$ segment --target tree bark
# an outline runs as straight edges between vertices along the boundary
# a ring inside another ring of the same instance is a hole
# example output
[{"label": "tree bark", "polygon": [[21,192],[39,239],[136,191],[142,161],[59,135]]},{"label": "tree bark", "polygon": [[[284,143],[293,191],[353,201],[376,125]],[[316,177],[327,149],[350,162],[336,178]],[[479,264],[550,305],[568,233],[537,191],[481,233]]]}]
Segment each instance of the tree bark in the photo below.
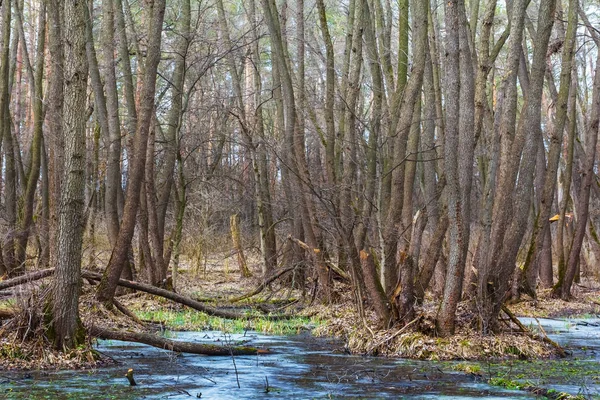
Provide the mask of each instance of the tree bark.
[{"label": "tree bark", "polygon": [[84,213],[85,167],[85,138],[87,81],[88,67],[86,52],[86,43],[85,0],[69,0],[64,2],[64,102],[63,129],[65,140],[65,159],[63,185],[60,198],[57,243],[57,260],[53,290],[53,326],[55,334],[54,347],[60,350],[65,350],[73,348],[80,344],[83,339],[79,328],[79,297],[80,291],[83,232],[85,224]]},{"label": "tree bark", "polygon": [[101,302],[107,304],[111,303],[115,293],[119,277],[127,260],[129,248],[133,235],[140,198],[140,191],[143,181],[145,166],[147,142],[151,121],[154,115],[154,97],[156,85],[157,70],[161,54],[161,38],[165,9],[165,0],[147,0],[145,5],[152,16],[148,22],[148,44],[142,88],[139,101],[140,108],[138,123],[133,146],[133,155],[130,166],[128,184],[123,215],[117,240],[112,252],[104,277],[97,289],[97,299]]},{"label": "tree bark", "polygon": [[160,336],[147,333],[124,331],[118,331],[102,328],[94,325],[88,328],[90,335],[101,339],[127,341],[141,343],[175,352],[206,355],[211,356],[254,355],[269,352],[267,351],[260,352],[257,348],[247,346],[225,346],[177,341],[168,339]]},{"label": "tree bark", "polygon": [[555,294],[560,288],[560,296],[563,300],[567,300],[571,298],[571,287],[576,274],[580,258],[580,254],[589,216],[589,200],[591,187],[595,180],[594,167],[596,156],[596,145],[599,132],[600,106],[600,54],[599,52],[596,60],[595,79],[594,77],[591,112],[588,128],[586,135],[586,158],[583,165],[582,180],[578,195],[578,205],[577,209],[578,217],[574,235],[563,281],[559,281],[555,287]]}]

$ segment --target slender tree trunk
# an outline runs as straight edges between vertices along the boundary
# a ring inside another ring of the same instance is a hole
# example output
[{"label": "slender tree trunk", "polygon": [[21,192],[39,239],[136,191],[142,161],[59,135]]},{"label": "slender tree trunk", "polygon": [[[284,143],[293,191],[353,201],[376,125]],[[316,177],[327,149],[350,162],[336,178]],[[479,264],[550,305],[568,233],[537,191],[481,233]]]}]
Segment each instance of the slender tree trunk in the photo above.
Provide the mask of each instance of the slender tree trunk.
[{"label": "slender tree trunk", "polygon": [[[12,139],[9,106],[10,101],[9,78],[9,66],[11,23],[11,0],[4,0],[2,5],[1,12],[2,39],[0,50],[0,117],[0,137],[3,140],[5,156],[5,177],[4,196],[5,216],[9,229],[14,229],[16,218],[16,189],[14,163],[14,153],[12,143]],[[10,230],[2,245],[3,249],[2,276],[6,273],[10,274],[14,266],[14,248],[12,236]]]},{"label": "slender tree trunk", "polygon": [[462,263],[464,242],[464,221],[462,217],[458,163],[460,116],[460,40],[460,30],[461,12],[459,0],[452,0],[445,3],[446,41],[446,128],[444,138],[445,142],[444,147],[445,155],[444,164],[447,182],[446,186],[448,207],[449,233],[448,245],[449,249],[447,274],[443,300],[437,316],[436,326],[439,335],[446,336],[454,333],[455,311],[461,294],[463,273],[464,267]]},{"label": "slender tree trunk", "polygon": [[[573,63],[577,17],[577,0],[570,0],[569,20],[563,53],[560,82],[560,89],[556,105],[557,111],[551,141],[546,172],[546,177],[541,197],[540,208],[532,236],[533,249],[529,250],[528,259],[525,263],[525,279],[524,283],[528,291],[535,294],[538,273],[539,269],[533,266],[533,261],[540,257],[546,241],[546,233],[549,229],[549,221],[556,183],[560,157],[563,141],[563,133],[566,125],[570,89],[574,92],[575,88],[571,89],[571,75],[573,68]],[[539,151],[544,151],[542,147]]]},{"label": "slender tree trunk", "polygon": [[579,263],[581,250],[589,216],[589,200],[591,187],[594,182],[595,175],[594,170],[594,166],[596,158],[596,147],[599,130],[600,108],[600,53],[597,55],[592,98],[591,113],[588,128],[586,135],[586,158],[583,165],[582,178],[582,182],[578,197],[578,217],[571,249],[569,256],[563,281],[558,283],[555,287],[555,293],[560,287],[560,295],[563,300],[568,300],[571,296],[571,287],[576,274]]},{"label": "slender tree trunk", "polygon": [[119,230],[118,193],[121,189],[121,127],[119,115],[119,100],[117,90],[114,53],[114,9],[113,0],[102,0],[102,44],[104,64],[102,68],[105,83],[104,88],[106,95],[108,138],[105,195],[105,207],[106,213],[105,217],[110,245],[116,247]]},{"label": "slender tree trunk", "polygon": [[12,274],[19,274],[25,271],[25,267],[26,253],[30,230],[33,220],[35,194],[40,173],[43,130],[43,90],[42,86],[44,71],[44,62],[45,42],[46,34],[45,30],[46,24],[46,15],[45,4],[43,2],[39,16],[36,58],[35,81],[35,95],[33,108],[34,120],[33,135],[30,152],[31,162],[26,181],[26,188],[23,196],[22,207],[22,216],[19,222],[19,229],[17,233],[17,237],[15,253],[15,268]]},{"label": "slender tree trunk", "polygon": [[152,17],[148,21],[148,43],[144,77],[139,102],[139,118],[133,146],[133,155],[131,160],[125,205],[118,238],[112,252],[110,260],[102,280],[97,290],[97,299],[106,304],[112,304],[118,280],[127,260],[129,248],[133,235],[140,198],[140,191],[143,181],[146,157],[147,142],[151,121],[154,115],[154,97],[156,86],[157,69],[160,59],[161,36],[165,9],[165,0],[149,0],[144,3]]}]

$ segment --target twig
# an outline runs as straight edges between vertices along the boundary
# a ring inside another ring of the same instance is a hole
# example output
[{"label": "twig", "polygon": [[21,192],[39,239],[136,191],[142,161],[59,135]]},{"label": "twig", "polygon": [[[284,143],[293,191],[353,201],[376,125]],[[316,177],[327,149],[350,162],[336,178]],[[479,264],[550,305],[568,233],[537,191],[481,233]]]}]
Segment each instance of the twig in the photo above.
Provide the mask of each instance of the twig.
[{"label": "twig", "polygon": [[[241,388],[239,380],[239,376],[234,356],[233,351],[230,351],[231,356],[234,368],[238,389]],[[229,342],[228,336],[226,336],[226,340]],[[231,350],[231,347],[230,348]]]},{"label": "twig", "polygon": [[502,309],[505,313],[519,328],[522,332],[526,334],[530,337],[534,339],[540,339],[544,342],[549,344],[553,346],[561,357],[566,357],[567,355],[563,348],[555,342],[548,337],[542,329],[543,336],[539,336],[534,334],[522,324],[514,314],[503,304]]},{"label": "twig", "polygon": [[113,299],[113,303],[114,305],[121,313],[130,318],[137,323],[144,326],[144,322],[137,317],[133,312],[128,309],[121,303],[116,299]]},{"label": "twig", "polygon": [[282,270],[277,273],[269,278],[263,281],[257,288],[250,292],[238,297],[228,300],[232,303],[234,303],[245,299],[251,297],[260,293],[271,283],[286,273],[291,271],[296,268],[294,266]]},{"label": "twig", "polygon": [[368,353],[372,352],[376,347],[380,346],[380,345],[390,341],[394,338],[403,333],[413,324],[421,318],[419,316],[408,323],[403,327],[392,335],[382,340],[369,348],[367,352]]}]

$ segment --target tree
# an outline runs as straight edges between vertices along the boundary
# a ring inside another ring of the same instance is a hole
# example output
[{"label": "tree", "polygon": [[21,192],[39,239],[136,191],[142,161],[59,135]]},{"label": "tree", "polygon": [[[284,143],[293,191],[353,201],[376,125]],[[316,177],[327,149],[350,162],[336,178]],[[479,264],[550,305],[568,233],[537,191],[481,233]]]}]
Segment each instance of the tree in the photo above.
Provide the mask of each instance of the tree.
[{"label": "tree", "polygon": [[160,54],[162,27],[165,10],[165,0],[147,0],[144,5],[148,18],[147,22],[148,34],[148,45],[142,87],[139,99],[139,104],[138,124],[133,144],[133,153],[128,180],[128,185],[123,214],[118,237],[102,280],[97,290],[97,299],[101,302],[108,305],[112,304],[117,284],[127,258],[128,251],[133,235],[140,198],[139,194],[143,183],[143,178],[145,170],[147,145],[151,122],[154,115],[154,96],[156,88],[157,69],[160,59]]},{"label": "tree", "polygon": [[65,23],[63,31],[64,57],[64,104],[62,128],[65,140],[64,174],[59,206],[56,260],[57,260],[53,290],[52,310],[53,316],[54,346],[58,349],[71,349],[81,343],[83,338],[79,318],[79,295],[81,283],[81,271],[83,230],[85,225],[84,214],[85,164],[85,136],[88,66],[86,52],[86,41],[85,0],[69,0],[64,2],[64,19]]}]

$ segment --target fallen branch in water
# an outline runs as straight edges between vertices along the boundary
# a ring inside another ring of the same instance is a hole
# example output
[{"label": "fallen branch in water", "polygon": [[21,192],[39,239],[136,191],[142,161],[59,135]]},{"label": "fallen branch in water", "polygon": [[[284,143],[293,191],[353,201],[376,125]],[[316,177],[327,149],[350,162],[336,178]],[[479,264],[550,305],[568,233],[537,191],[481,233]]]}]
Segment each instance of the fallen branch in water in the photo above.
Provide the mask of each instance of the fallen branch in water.
[{"label": "fallen branch in water", "polygon": [[540,339],[544,342],[549,344],[555,348],[560,356],[561,357],[566,357],[567,355],[564,349],[558,344],[552,340],[547,336],[542,329],[543,335],[536,335],[526,328],[511,311],[507,307],[503,305],[502,310],[511,320],[511,321],[515,323],[523,333],[530,337],[534,339]]},{"label": "fallen branch in water", "polygon": [[250,355],[262,354],[266,354],[268,351],[248,346],[226,346],[176,341],[152,334],[126,331],[119,331],[101,328],[96,326],[91,326],[88,330],[90,335],[101,339],[126,341],[146,344],[155,347],[175,352],[198,354],[212,356]]}]

